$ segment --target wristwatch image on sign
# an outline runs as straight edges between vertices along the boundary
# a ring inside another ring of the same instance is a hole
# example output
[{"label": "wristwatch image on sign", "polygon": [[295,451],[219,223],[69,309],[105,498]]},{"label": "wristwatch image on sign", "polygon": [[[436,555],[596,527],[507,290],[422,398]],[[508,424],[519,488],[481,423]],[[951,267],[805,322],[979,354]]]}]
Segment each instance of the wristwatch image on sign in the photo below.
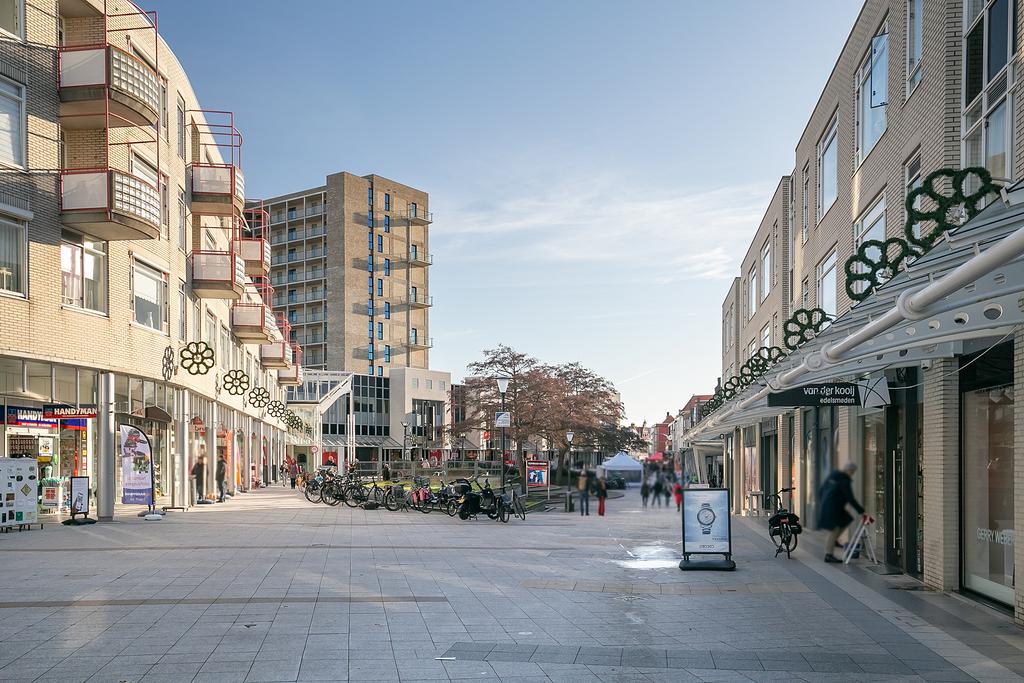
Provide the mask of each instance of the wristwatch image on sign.
[{"label": "wristwatch image on sign", "polygon": [[716,518],[715,512],[711,508],[709,503],[703,503],[697,513],[696,518],[701,528],[702,534],[709,535],[711,531],[711,528]]}]

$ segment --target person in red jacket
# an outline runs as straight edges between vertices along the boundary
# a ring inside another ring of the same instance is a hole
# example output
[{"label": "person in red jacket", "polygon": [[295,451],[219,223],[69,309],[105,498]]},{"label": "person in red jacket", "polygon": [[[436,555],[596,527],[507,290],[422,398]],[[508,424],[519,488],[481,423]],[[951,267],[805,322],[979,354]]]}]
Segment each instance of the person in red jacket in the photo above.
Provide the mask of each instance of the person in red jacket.
[{"label": "person in red jacket", "polygon": [[681,511],[682,492],[683,488],[681,483],[677,480],[673,487],[673,491],[675,500],[677,507],[677,512]]}]

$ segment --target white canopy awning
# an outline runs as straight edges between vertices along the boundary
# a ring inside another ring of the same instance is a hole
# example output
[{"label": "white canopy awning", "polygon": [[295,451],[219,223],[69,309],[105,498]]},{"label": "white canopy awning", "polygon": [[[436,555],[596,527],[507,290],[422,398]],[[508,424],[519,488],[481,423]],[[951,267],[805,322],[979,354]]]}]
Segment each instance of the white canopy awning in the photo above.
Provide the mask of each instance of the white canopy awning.
[{"label": "white canopy awning", "polygon": [[624,452],[620,452],[614,456],[604,461],[601,466],[607,471],[639,471],[643,469],[643,465]]},{"label": "white canopy awning", "polygon": [[869,297],[838,318],[831,325],[778,364],[750,387],[689,430],[683,440],[693,440],[719,435],[732,428],[786,412],[789,408],[767,407],[767,397],[772,391],[855,376],[883,369],[919,365],[923,360],[957,356],[966,340],[1005,337],[1024,321],[1024,311],[1017,300],[1024,289],[1024,185],[1018,183],[965,225],[947,235],[931,251],[913,262]]}]

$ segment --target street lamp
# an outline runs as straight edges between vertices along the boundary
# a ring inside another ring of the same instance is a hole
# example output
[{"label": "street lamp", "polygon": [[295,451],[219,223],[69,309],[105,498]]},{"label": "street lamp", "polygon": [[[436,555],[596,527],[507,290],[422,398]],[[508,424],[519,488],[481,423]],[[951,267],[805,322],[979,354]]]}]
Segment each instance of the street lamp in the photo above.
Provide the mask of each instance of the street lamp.
[{"label": "street lamp", "polygon": [[[504,492],[505,486],[505,465],[504,460],[506,448],[506,429],[504,425],[504,415],[501,429],[501,455],[500,459],[501,471],[501,487]],[[501,411],[503,415],[506,411],[505,399],[509,384],[510,378],[506,376],[499,376],[496,379],[498,389],[501,396]]]},{"label": "street lamp", "polygon": [[407,460],[407,451],[408,431],[409,423],[405,421],[402,422],[403,430],[403,461]]},{"label": "street lamp", "polygon": [[570,466],[572,449],[572,445],[574,437],[574,432],[570,430],[566,434],[566,438],[568,445],[568,450],[566,456],[567,461],[566,468],[567,479],[566,484],[568,489],[570,482]]}]

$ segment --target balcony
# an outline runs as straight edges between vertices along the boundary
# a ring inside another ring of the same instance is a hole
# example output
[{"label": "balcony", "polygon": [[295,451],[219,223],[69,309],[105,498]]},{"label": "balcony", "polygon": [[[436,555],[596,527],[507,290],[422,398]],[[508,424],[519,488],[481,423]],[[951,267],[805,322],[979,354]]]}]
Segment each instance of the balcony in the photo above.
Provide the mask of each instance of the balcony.
[{"label": "balcony", "polygon": [[274,326],[274,319],[271,309],[264,304],[250,303],[234,303],[231,308],[231,323],[233,332],[238,339],[245,343],[269,343],[272,339],[272,330]]},{"label": "balcony", "polygon": [[155,239],[161,235],[161,205],[159,191],[146,181],[127,173],[113,169],[66,170],[60,173],[61,222],[104,241]]},{"label": "balcony", "polygon": [[289,368],[278,369],[278,384],[285,386],[300,386],[304,380],[304,375],[302,366],[297,363]]},{"label": "balcony", "polygon": [[244,209],[244,176],[238,167],[230,164],[191,163],[192,213],[202,215],[231,215]]},{"label": "balcony", "polygon": [[433,256],[421,250],[411,250],[408,255],[408,263],[413,266],[428,267],[433,265]]},{"label": "balcony", "polygon": [[410,339],[407,345],[410,350],[426,350],[434,347],[434,341],[432,337],[424,338],[416,337]]},{"label": "balcony", "polygon": [[246,277],[244,262],[241,257],[233,252],[207,251],[194,251],[189,255],[192,291],[201,298],[216,299],[238,299],[244,294]]},{"label": "balcony", "polygon": [[401,302],[411,308],[422,309],[431,307],[433,304],[433,297],[418,292],[415,296],[411,295],[401,297]]},{"label": "balcony", "polygon": [[264,367],[271,368],[286,369],[292,367],[293,355],[293,350],[289,343],[282,341],[277,341],[267,344],[261,344],[260,349],[260,359]]},{"label": "balcony", "polygon": [[427,225],[432,223],[432,213],[414,205],[409,205],[407,209],[402,214],[403,217],[411,223],[415,225]]},{"label": "balcony", "polygon": [[160,107],[160,89],[156,74],[146,63],[121,49],[110,45],[81,47],[62,47],[58,53],[58,79],[61,125],[65,129],[92,129],[127,126],[153,126],[158,122]]},{"label": "balcony", "polygon": [[271,247],[267,240],[260,238],[242,238],[235,241],[235,250],[241,257],[244,263],[246,274],[252,276],[264,276],[269,272],[271,261]]}]

